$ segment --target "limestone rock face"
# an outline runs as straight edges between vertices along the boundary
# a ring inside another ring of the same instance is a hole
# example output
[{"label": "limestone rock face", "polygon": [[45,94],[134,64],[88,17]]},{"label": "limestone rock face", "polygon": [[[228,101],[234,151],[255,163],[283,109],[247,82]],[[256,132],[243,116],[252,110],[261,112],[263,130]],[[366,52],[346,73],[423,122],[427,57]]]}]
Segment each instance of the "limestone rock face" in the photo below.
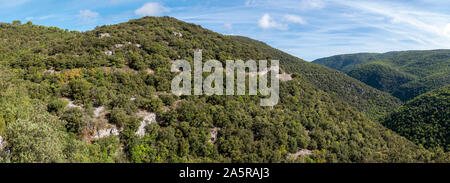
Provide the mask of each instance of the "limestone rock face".
[{"label": "limestone rock face", "polygon": [[156,122],[156,115],[155,113],[151,113],[143,111],[137,114],[137,116],[145,118],[141,122],[139,127],[135,134],[139,136],[144,136],[146,131],[145,127],[148,125]]},{"label": "limestone rock face", "polygon": [[110,37],[112,36],[108,33],[100,33],[98,36],[99,38]]},{"label": "limestone rock face", "polygon": [[3,149],[3,139],[1,135],[0,137],[0,151],[4,150]]}]

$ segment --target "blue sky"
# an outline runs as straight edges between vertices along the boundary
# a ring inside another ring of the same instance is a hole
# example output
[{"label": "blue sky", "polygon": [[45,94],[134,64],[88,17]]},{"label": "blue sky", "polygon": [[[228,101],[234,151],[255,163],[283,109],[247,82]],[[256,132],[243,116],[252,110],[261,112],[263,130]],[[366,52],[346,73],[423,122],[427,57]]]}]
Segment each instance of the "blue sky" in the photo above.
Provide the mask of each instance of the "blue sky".
[{"label": "blue sky", "polygon": [[362,52],[381,52],[405,50],[444,49],[450,49],[450,1],[446,0],[352,0],[205,0],[60,0],[0,0],[0,22],[10,22],[14,20],[31,21],[35,24],[60,27],[65,29],[85,31],[93,29],[96,25],[114,24],[145,16],[171,16],[187,22],[195,23],[214,31],[229,35],[240,35],[263,41],[274,47],[309,61],[323,57],[339,54]]}]

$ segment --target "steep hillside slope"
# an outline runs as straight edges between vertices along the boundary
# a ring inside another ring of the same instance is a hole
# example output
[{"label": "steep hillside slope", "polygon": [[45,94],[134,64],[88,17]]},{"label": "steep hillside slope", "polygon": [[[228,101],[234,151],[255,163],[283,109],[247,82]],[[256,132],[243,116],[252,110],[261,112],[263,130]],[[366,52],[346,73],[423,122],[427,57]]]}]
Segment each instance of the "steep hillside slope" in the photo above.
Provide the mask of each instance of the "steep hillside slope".
[{"label": "steep hillside slope", "polygon": [[374,120],[384,116],[387,113],[400,106],[401,102],[397,99],[383,92],[381,92],[357,80],[337,71],[320,65],[310,63],[271,47],[259,41],[237,36],[233,38],[250,45],[257,45],[261,52],[270,54],[274,58],[280,59],[282,67],[286,72],[295,73],[299,73],[297,77],[302,77],[312,84],[317,89],[322,90],[328,93],[334,98],[345,102],[356,108],[360,111],[365,113]]},{"label": "steep hillside slope", "polygon": [[[1,45],[0,56],[2,68],[0,74],[0,134],[6,142],[5,147],[11,151],[0,151],[0,162],[226,162],[450,162],[448,154],[432,152],[420,147],[371,120],[361,111],[370,110],[379,112],[391,108],[394,100],[386,94],[387,101],[381,102],[383,94],[337,71],[305,62],[274,49],[230,36],[226,36],[168,17],[147,17],[120,24],[100,27],[84,33],[67,31],[28,24],[0,24]],[[171,61],[181,58],[192,61],[193,50],[203,49],[203,60],[216,59],[223,61],[227,59],[281,59],[283,70],[293,75],[293,80],[280,82],[280,103],[274,107],[260,107],[260,96],[175,96],[170,93],[170,83],[175,74],[170,72]]]},{"label": "steep hillside slope", "polygon": [[382,54],[360,54],[340,55],[316,60],[315,63],[327,66],[347,73],[351,76],[362,81],[371,86],[380,90],[388,92],[401,100],[406,101],[428,91],[450,84],[450,50],[432,50],[428,51],[416,51],[390,52]]},{"label": "steep hillside slope", "polygon": [[415,98],[407,103],[395,112],[388,116],[383,123],[385,126],[395,131],[401,135],[404,136],[414,142],[428,148],[433,148],[440,147],[450,152],[450,84],[448,86],[428,92]]}]

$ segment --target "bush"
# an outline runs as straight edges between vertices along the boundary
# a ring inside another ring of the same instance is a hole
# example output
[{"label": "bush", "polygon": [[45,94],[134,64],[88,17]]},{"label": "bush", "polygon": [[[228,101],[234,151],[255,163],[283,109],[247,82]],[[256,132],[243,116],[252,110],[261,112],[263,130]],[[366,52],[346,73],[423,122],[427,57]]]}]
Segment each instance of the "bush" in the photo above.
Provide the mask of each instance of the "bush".
[{"label": "bush", "polygon": [[85,129],[87,125],[87,121],[81,109],[77,108],[71,108],[67,110],[62,114],[61,119],[66,121],[66,128],[68,132],[76,133],[80,133],[81,132]]}]

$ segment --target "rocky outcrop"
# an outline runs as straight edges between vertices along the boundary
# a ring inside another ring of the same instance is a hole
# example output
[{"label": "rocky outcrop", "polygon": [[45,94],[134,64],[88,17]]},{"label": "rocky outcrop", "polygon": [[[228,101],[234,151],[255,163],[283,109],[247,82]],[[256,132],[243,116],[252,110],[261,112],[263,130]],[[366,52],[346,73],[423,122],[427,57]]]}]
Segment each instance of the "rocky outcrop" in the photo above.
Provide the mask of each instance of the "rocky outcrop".
[{"label": "rocky outcrop", "polygon": [[104,54],[108,56],[110,56],[114,54],[114,52],[112,51],[106,50],[108,51],[104,51]]},{"label": "rocky outcrop", "polygon": [[182,33],[178,32],[173,32],[173,35],[180,37],[184,36],[183,35]]},{"label": "rocky outcrop", "polygon": [[3,149],[3,142],[4,144],[2,136],[0,136],[0,151],[4,150]]},{"label": "rocky outcrop", "polygon": [[98,36],[98,38],[110,37],[112,36],[108,33],[100,33]]},{"label": "rocky outcrop", "polygon": [[292,154],[288,154],[288,157],[286,158],[291,159],[295,159],[301,156],[307,156],[312,154],[312,151],[307,149],[301,149],[301,150],[297,152]]},{"label": "rocky outcrop", "polygon": [[281,81],[286,82],[292,80],[292,76],[290,74],[282,73],[284,74],[279,74],[278,77],[280,80]]},{"label": "rocky outcrop", "polygon": [[119,136],[120,130],[118,129],[114,125],[114,127],[104,129],[96,130],[93,137],[95,139],[99,139],[104,137],[115,136]]},{"label": "rocky outcrop", "polygon": [[82,107],[78,105],[76,105],[73,103],[75,102],[69,99],[65,99],[69,101],[69,105],[68,103],[65,108],[77,108],[82,109]]},{"label": "rocky outcrop", "polygon": [[106,109],[102,106],[100,107],[95,108],[94,113],[94,117],[97,118],[101,116],[101,113]]},{"label": "rocky outcrop", "polygon": [[126,46],[123,44],[115,44],[114,47],[116,48],[120,48]]}]

